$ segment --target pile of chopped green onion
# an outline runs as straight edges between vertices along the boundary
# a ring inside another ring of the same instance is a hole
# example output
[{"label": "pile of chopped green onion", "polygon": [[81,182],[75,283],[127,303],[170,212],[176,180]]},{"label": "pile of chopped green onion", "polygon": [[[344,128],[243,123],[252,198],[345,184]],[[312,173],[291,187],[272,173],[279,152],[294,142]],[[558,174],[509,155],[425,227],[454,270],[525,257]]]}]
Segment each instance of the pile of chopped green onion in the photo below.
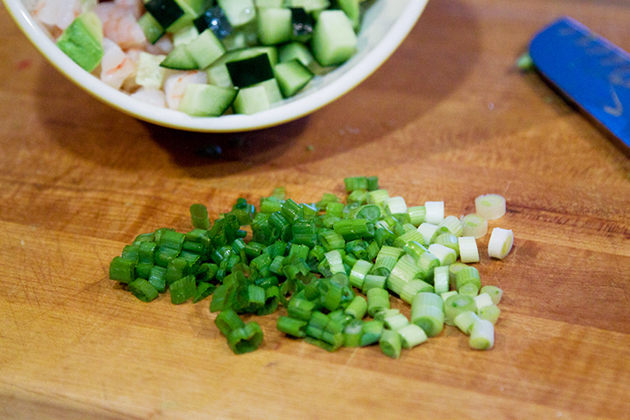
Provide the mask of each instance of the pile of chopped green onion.
[{"label": "pile of chopped green onion", "polygon": [[[169,290],[171,303],[198,302],[211,295],[210,312],[219,312],[214,321],[235,354],[256,350],[263,340],[263,334],[257,322],[243,323],[239,314],[264,315],[274,313],[281,305],[283,314],[277,319],[277,330],[330,351],[344,347],[361,347],[378,343],[385,355],[398,359],[403,349],[410,349],[439,334],[446,324],[455,326],[469,336],[469,345],[475,349],[491,349],[494,342],[494,326],[500,314],[501,289],[494,286],[481,286],[479,271],[471,263],[480,261],[475,236],[463,236],[466,229],[463,221],[454,216],[444,216],[444,202],[427,202],[423,205],[408,207],[403,197],[390,197],[387,191],[378,187],[378,177],[351,177],[344,180],[347,195],[345,203],[334,194],[326,194],[316,203],[298,203],[286,197],[284,188],[277,188],[271,196],[262,198],[258,208],[240,197],[230,211],[211,223],[205,205],[193,204],[190,209],[193,230],[183,234],[167,227],[140,235],[111,261],[109,278],[122,283],[140,300],[148,302]],[[499,228],[489,250],[491,257],[504,258],[512,247],[512,232]],[[391,306],[391,298],[399,298],[411,305],[411,319]]]}]

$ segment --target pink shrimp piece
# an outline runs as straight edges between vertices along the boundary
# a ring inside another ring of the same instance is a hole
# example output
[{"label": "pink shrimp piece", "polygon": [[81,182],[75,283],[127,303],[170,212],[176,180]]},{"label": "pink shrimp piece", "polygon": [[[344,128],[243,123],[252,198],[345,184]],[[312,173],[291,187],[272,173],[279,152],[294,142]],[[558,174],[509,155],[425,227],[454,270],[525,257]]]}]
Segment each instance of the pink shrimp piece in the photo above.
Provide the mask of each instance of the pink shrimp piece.
[{"label": "pink shrimp piece", "polygon": [[121,7],[128,9],[134,16],[137,20],[141,16],[144,11],[144,4],[142,0],[114,0],[114,4]]},{"label": "pink shrimp piece", "polygon": [[118,44],[123,50],[127,50],[131,48],[141,48],[145,46],[147,42],[146,37],[141,27],[137,22],[133,8],[125,7],[112,2],[98,3],[94,10],[99,17],[103,25],[103,35]]},{"label": "pink shrimp piece", "polygon": [[158,89],[141,87],[135,92],[129,95],[134,98],[155,106],[163,108],[166,108],[166,102],[165,93]]},{"label": "pink shrimp piece", "polygon": [[197,71],[188,71],[186,72],[178,72],[167,78],[164,83],[164,89],[166,96],[167,107],[177,110],[186,86],[191,83],[207,84],[207,80],[206,73]]},{"label": "pink shrimp piece", "polygon": [[82,6],[80,1],[76,0],[38,0],[35,4],[32,14],[38,21],[52,28],[56,28],[63,30],[68,27],[77,16],[82,13]]},{"label": "pink shrimp piece", "polygon": [[131,57],[124,53],[118,45],[112,41],[104,37],[103,42],[104,54],[101,63],[101,71],[100,78],[103,82],[116,89],[120,89],[126,79],[135,73],[135,65]]}]

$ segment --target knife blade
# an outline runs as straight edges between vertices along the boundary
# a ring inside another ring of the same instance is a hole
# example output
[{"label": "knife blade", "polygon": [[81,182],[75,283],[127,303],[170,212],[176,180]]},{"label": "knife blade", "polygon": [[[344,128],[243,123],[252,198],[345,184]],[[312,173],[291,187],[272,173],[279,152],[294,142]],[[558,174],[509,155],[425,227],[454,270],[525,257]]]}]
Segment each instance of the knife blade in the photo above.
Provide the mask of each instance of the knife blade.
[{"label": "knife blade", "polygon": [[529,53],[534,65],[540,74],[560,90],[563,95],[580,108],[626,146],[630,148],[630,54],[603,37],[592,32],[588,27],[569,17],[562,17],[540,31],[531,41]]}]

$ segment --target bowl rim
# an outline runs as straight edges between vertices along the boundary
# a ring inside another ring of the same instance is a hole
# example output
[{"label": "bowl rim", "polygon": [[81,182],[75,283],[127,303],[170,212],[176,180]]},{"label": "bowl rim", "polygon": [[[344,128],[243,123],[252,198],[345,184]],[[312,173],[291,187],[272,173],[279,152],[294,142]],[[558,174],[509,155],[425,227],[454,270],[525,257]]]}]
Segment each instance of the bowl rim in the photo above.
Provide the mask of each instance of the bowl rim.
[{"label": "bowl rim", "polygon": [[404,10],[382,39],[360,60],[362,64],[345,73],[325,86],[292,101],[252,115],[226,115],[219,117],[193,117],[178,111],[151,106],[130,97],[126,94],[105,84],[90,73],[85,71],[60,50],[28,12],[21,0],[2,0],[13,19],[31,42],[52,65],[72,82],[99,100],[133,117],[158,125],[181,130],[200,132],[242,132],[271,127],[295,120],[317,110],[339,98],[359,84],[380,67],[399,46],[417,22],[429,0],[410,0]]}]

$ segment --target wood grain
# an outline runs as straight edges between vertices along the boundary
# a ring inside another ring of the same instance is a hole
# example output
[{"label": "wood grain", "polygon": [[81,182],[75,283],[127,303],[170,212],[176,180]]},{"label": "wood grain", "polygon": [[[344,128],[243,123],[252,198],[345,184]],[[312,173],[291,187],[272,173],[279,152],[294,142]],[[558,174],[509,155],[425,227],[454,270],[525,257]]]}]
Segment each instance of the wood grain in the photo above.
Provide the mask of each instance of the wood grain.
[{"label": "wood grain", "polygon": [[[538,29],[560,15],[569,14],[622,47],[630,50],[630,1],[589,2],[533,0],[432,0],[414,30],[388,62],[357,89],[312,115],[276,128],[241,134],[184,133],[140,122],[100,103],[63,78],[27,41],[2,7],[0,17],[0,273],[0,419],[142,419],[519,418],[624,419],[630,411],[630,161],[627,150],[617,146],[554,93],[536,74],[520,74],[512,65]],[[315,201],[326,191],[343,195],[342,177],[359,174],[378,175],[382,186],[413,204],[444,199],[449,215],[472,212],[474,196],[497,191],[508,199],[508,215],[490,224],[515,230],[515,248],[505,261],[491,261],[484,255],[478,266],[484,284],[497,284],[506,291],[492,352],[470,351],[466,338],[452,327],[395,361],[384,357],[377,347],[341,350],[331,354],[302,342],[286,339],[274,329],[279,314],[258,318],[266,338],[259,352],[234,357],[214,325],[207,303],[171,305],[167,295],[149,304],[141,303],[107,278],[107,264],[136,234],[164,226],[188,230],[187,207],[194,202],[205,203],[215,218],[241,196],[255,201],[281,184],[296,201]]]}]

